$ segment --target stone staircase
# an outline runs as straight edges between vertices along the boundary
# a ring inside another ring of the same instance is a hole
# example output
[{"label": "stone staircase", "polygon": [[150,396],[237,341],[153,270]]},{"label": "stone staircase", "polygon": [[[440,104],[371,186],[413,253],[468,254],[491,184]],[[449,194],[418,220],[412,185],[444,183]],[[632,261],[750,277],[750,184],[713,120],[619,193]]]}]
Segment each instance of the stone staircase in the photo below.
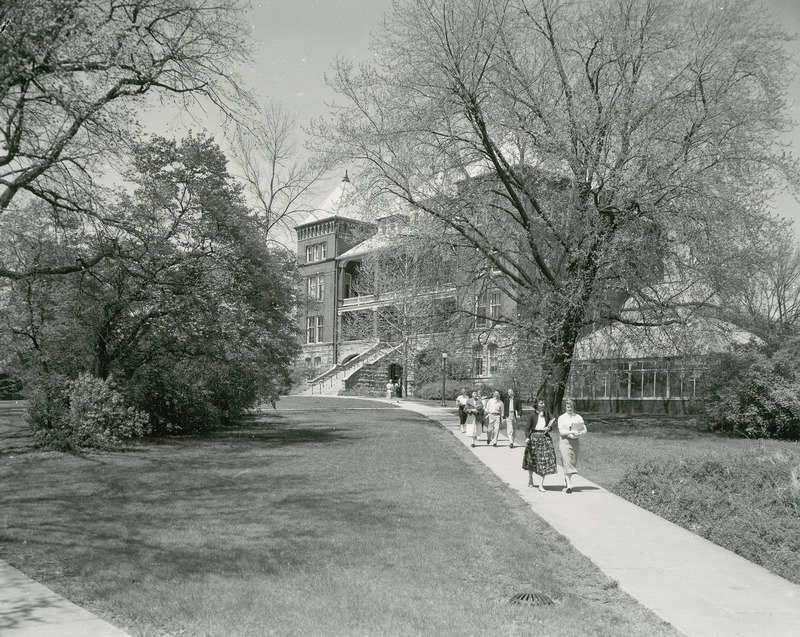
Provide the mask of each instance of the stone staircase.
[{"label": "stone staircase", "polygon": [[[364,367],[375,363],[398,350],[401,345],[394,345],[390,343],[378,342],[365,351],[343,364],[339,364],[320,375],[310,380],[308,386],[300,395],[337,395],[345,389],[347,380],[354,374]],[[383,380],[384,386],[387,380]]]}]

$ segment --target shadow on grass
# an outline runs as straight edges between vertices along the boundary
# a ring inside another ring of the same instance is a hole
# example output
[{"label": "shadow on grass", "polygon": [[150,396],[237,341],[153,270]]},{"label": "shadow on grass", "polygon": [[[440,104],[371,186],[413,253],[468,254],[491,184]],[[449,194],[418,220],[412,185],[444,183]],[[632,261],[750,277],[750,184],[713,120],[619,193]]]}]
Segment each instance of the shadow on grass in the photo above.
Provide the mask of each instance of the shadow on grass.
[{"label": "shadow on grass", "polygon": [[[132,477],[122,479],[122,493],[99,494],[17,497],[15,507],[18,511],[38,509],[38,514],[20,515],[0,539],[10,553],[42,551],[65,565],[61,577],[80,577],[93,581],[104,596],[156,581],[204,580],[211,576],[237,580],[312,570],[319,555],[338,554],[346,563],[349,550],[342,537],[379,537],[399,522],[403,512],[394,504],[375,497],[369,487],[345,489],[318,486],[316,476],[270,476],[265,480],[253,470],[223,478],[214,469],[206,480],[194,473],[184,483],[170,484],[146,494],[138,491],[130,499],[125,495]],[[169,483],[170,475],[160,474],[155,481]],[[40,517],[43,511],[51,511],[46,520]],[[309,541],[315,546],[313,553],[308,551]]]},{"label": "shadow on grass", "polygon": [[247,414],[238,419],[236,423],[202,432],[150,437],[144,439],[141,443],[119,450],[128,453],[146,453],[150,447],[180,447],[187,444],[196,445],[200,444],[245,445],[249,448],[258,445],[276,447],[306,443],[329,444],[345,441],[351,434],[351,428],[335,425],[319,425],[299,426],[283,415],[276,412]]},{"label": "shadow on grass", "polygon": [[663,440],[674,440],[716,437],[728,437],[723,434],[711,431],[702,427],[695,418],[684,416],[669,416],[610,414],[594,414],[588,413],[583,415],[588,425],[590,433],[600,433],[611,436],[645,438]]}]

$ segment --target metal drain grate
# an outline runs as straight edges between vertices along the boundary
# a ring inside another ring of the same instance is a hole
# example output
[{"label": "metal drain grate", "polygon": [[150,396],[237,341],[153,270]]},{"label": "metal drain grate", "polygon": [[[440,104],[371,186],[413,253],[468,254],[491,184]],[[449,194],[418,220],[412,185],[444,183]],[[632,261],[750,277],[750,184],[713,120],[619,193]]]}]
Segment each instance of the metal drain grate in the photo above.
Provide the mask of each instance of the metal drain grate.
[{"label": "metal drain grate", "polygon": [[554,603],[552,599],[542,593],[536,592],[527,592],[525,593],[520,593],[516,594],[509,599],[510,603],[520,605],[529,605],[533,606],[550,605]]}]

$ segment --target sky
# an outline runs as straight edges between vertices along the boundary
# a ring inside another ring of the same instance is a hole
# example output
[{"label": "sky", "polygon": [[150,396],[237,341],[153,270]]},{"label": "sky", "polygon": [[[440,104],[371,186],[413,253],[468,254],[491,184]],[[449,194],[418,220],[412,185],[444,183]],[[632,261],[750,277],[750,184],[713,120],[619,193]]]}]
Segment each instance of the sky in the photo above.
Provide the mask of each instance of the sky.
[{"label": "sky", "polygon": [[[391,6],[392,0],[251,0],[252,4],[248,19],[258,46],[253,66],[240,71],[245,83],[260,97],[282,101],[298,114],[298,124],[305,125],[311,118],[324,116],[334,96],[325,83],[325,73],[330,74],[334,59],[339,56],[358,62],[370,59],[369,44],[385,13]],[[787,31],[800,34],[800,0],[765,0],[764,7],[776,15]],[[795,229],[800,235],[800,205],[788,193],[776,200],[776,212],[795,220]],[[800,121],[800,66],[794,65],[794,77],[790,89],[790,99],[794,101],[793,118]],[[323,184],[315,204],[321,203],[342,177],[333,175],[329,180],[330,186]],[[795,152],[800,157],[800,123],[786,140],[794,144]],[[800,63],[800,39],[788,45]]]}]

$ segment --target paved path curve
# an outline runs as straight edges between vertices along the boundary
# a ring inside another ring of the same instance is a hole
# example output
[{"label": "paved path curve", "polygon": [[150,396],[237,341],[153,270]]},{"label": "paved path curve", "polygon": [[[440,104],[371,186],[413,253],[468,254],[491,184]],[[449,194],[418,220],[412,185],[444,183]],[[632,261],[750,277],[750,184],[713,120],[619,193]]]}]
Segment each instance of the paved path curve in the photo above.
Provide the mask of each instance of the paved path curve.
[{"label": "paved path curve", "polygon": [[545,480],[546,494],[527,487],[527,473],[521,469],[523,448],[510,449],[502,437],[497,448],[483,444],[470,448],[471,440],[461,433],[455,410],[404,401],[401,406],[440,423],[457,437],[487,466],[523,498],[532,509],[608,575],[617,581],[620,588],[689,637],[800,637],[800,587],[735,554],[637,506],[580,477],[573,480],[574,494],[566,494],[561,473]]}]

